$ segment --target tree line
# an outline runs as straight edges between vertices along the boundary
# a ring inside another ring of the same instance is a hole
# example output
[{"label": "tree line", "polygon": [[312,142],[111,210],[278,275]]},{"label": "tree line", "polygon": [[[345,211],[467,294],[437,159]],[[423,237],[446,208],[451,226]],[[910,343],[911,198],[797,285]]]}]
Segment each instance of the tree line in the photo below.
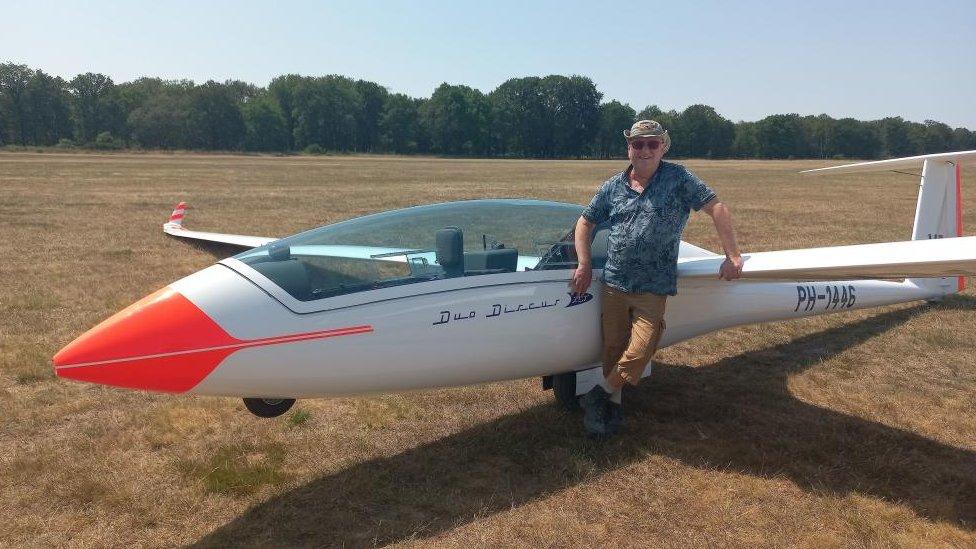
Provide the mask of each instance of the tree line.
[{"label": "tree line", "polygon": [[672,132],[671,156],[707,158],[880,158],[976,149],[976,133],[964,128],[954,128],[937,121],[912,122],[896,117],[867,121],[821,115],[776,114],[754,122],[733,122],[706,105],[692,105],[680,112],[649,106],[640,111],[615,100],[605,101],[590,78],[577,75],[511,78],[487,94],[468,86],[440,84],[427,99],[393,93],[377,83],[335,75],[315,77],[290,74],[277,77],[265,88],[237,80],[197,84],[189,80],[166,80],[148,77],[117,84],[105,74],[83,73],[68,81],[22,65],[3,62],[0,66],[0,145],[225,151],[300,152],[367,152],[533,158],[613,158],[627,154],[621,132],[638,119],[656,119]]}]

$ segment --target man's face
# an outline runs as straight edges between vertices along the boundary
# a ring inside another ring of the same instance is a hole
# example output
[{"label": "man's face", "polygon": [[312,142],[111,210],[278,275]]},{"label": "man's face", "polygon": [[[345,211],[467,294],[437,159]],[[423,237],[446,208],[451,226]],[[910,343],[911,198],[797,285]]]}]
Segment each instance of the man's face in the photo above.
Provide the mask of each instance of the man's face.
[{"label": "man's face", "polygon": [[638,137],[628,141],[628,154],[630,162],[637,168],[648,167],[652,166],[661,160],[665,152],[663,140],[659,138],[645,137]]}]

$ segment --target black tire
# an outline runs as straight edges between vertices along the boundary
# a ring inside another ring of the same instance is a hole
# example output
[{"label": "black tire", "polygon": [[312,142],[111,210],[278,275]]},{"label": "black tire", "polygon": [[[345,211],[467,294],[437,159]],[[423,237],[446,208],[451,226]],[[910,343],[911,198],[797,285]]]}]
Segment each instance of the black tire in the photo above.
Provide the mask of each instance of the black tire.
[{"label": "black tire", "polygon": [[264,418],[271,418],[279,416],[288,411],[295,404],[295,399],[287,398],[243,398],[245,406],[250,412],[256,416]]},{"label": "black tire", "polygon": [[581,409],[578,398],[576,394],[576,372],[566,372],[568,373],[557,374],[552,376],[552,387],[556,402],[560,407],[569,412],[575,412]]}]

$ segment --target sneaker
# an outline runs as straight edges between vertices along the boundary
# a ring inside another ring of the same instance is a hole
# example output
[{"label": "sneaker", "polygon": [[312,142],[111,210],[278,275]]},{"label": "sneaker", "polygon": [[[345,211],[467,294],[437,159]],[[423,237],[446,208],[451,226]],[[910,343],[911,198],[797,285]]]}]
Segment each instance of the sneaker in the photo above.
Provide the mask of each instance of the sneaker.
[{"label": "sneaker", "polygon": [[617,434],[625,424],[625,421],[622,410],[622,405],[609,400],[608,405],[608,411],[607,426],[608,434],[613,435]]},{"label": "sneaker", "polygon": [[584,426],[588,435],[598,437],[607,436],[609,432],[607,423],[608,419],[608,405],[610,395],[600,386],[596,386],[584,396],[582,404],[584,409]]}]

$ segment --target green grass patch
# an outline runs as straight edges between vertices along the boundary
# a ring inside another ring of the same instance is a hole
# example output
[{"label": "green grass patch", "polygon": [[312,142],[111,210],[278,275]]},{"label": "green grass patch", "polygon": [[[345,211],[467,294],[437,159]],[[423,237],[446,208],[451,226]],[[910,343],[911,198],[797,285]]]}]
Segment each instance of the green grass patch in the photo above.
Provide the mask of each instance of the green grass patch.
[{"label": "green grass patch", "polygon": [[18,340],[6,342],[6,346],[0,344],[0,370],[8,372],[12,374],[17,383],[25,385],[54,378],[50,360],[53,353],[48,348]]},{"label": "green grass patch", "polygon": [[288,418],[288,424],[293,427],[297,427],[306,424],[311,416],[310,412],[306,410],[302,409],[297,409],[290,414]]},{"label": "green grass patch", "polygon": [[8,299],[3,300],[5,309],[16,311],[39,311],[52,309],[59,305],[58,299],[51,295],[45,294],[35,290],[27,294],[15,294]]},{"label": "green grass patch", "polygon": [[396,422],[410,419],[416,416],[416,405],[401,395],[390,395],[360,400],[356,402],[356,412],[362,427],[368,430],[385,428]]},{"label": "green grass patch", "polygon": [[921,331],[915,334],[915,336],[923,346],[944,349],[967,348],[972,344],[965,339],[960,337],[959,333],[945,328],[937,327],[924,327]]},{"label": "green grass patch", "polygon": [[54,375],[49,371],[42,372],[38,371],[22,371],[15,374],[15,379],[18,384],[25,385],[53,379]]},{"label": "green grass patch", "polygon": [[134,255],[134,251],[129,248],[120,249],[108,250],[100,252],[102,256],[108,259],[131,259]]},{"label": "green grass patch", "polygon": [[236,444],[220,446],[214,455],[207,461],[185,460],[178,461],[178,469],[189,478],[201,478],[208,492],[239,496],[252,494],[265,485],[274,485],[287,480],[288,475],[279,470],[285,455],[284,449],[277,445],[256,446],[248,444]]}]

